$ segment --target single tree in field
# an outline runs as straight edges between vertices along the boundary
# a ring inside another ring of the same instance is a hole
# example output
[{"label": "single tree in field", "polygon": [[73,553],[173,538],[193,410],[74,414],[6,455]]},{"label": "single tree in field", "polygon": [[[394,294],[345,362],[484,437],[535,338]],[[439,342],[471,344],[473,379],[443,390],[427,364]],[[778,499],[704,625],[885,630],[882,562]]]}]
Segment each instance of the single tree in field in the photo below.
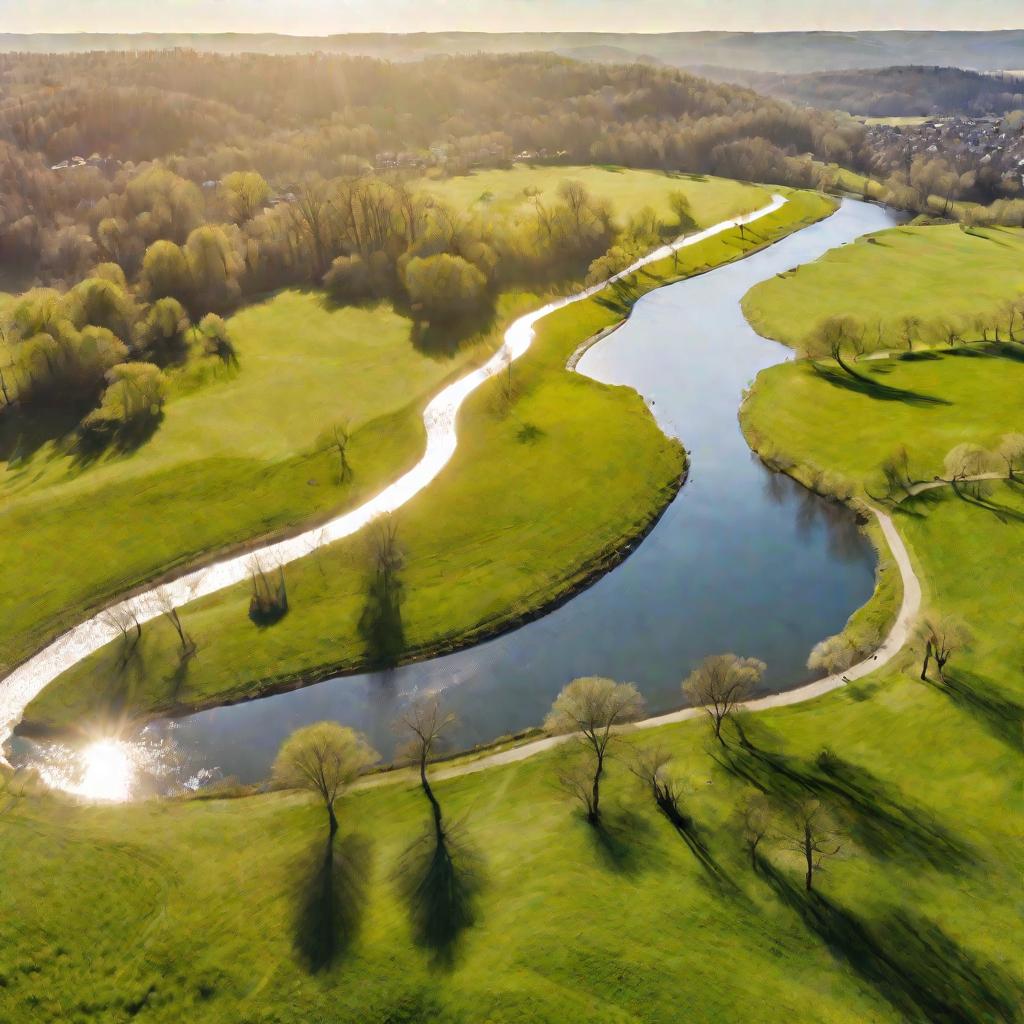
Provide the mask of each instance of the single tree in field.
[{"label": "single tree in field", "polygon": [[676,219],[676,226],[678,234],[682,234],[693,227],[695,222],[693,217],[691,203],[686,193],[680,190],[675,190],[668,195],[668,203]]},{"label": "single tree in field", "polygon": [[949,616],[924,619],[918,627],[918,635],[923,644],[924,654],[920,679],[926,680],[930,661],[933,657],[936,663],[940,680],[944,682],[944,668],[952,655],[970,644],[972,636],[967,626],[959,619]]},{"label": "single tree in field", "polygon": [[184,658],[194,653],[196,648],[195,643],[185,629],[181,621],[177,608],[169,591],[165,588],[160,588],[155,595],[155,602],[161,614],[170,622],[178,637],[182,656]]},{"label": "single tree in field", "polygon": [[672,759],[671,753],[663,748],[655,746],[637,747],[629,761],[630,770],[648,791],[661,811],[673,824],[684,826],[688,819],[679,806],[681,793],[679,784],[668,771],[668,766]]},{"label": "single tree in field", "polygon": [[716,739],[724,746],[721,729],[724,719],[734,711],[735,707],[748,697],[762,677],[766,668],[765,662],[752,658],[743,658],[731,653],[708,656],[701,663],[682,683],[682,690],[692,705],[703,707],[711,719]]},{"label": "single tree in field", "polygon": [[986,475],[998,472],[999,460],[995,454],[976,444],[965,443],[956,446],[945,456],[944,465],[947,479],[957,494],[962,496],[962,492],[978,497],[982,496],[987,486]]},{"label": "single tree in field", "polygon": [[339,483],[345,483],[350,479],[352,472],[347,455],[347,451],[351,435],[349,425],[345,422],[332,427],[332,440],[330,446],[338,455],[339,465]]},{"label": "single tree in field", "polygon": [[1005,464],[1008,479],[1015,480],[1018,473],[1024,472],[1024,433],[1011,433],[1003,436],[996,450],[996,454]]},{"label": "single tree in field", "polygon": [[917,338],[920,331],[921,322],[919,317],[911,315],[907,315],[900,319],[900,337],[906,346],[908,351],[912,351],[914,343]]},{"label": "single tree in field", "polygon": [[396,730],[405,737],[406,742],[402,752],[418,767],[421,786],[431,807],[435,834],[439,840],[444,833],[441,807],[430,784],[427,773],[427,767],[432,758],[436,755],[444,740],[444,733],[454,725],[457,717],[452,713],[443,711],[438,697],[427,697],[415,700],[396,722]]},{"label": "single tree in field", "polygon": [[380,758],[362,735],[335,722],[323,721],[296,730],[282,744],[273,764],[272,779],[279,788],[302,789],[315,793],[322,799],[329,818],[329,836],[334,837],[338,827],[334,805],[337,798],[358,776]]},{"label": "single tree in field", "polygon": [[852,353],[854,359],[864,353],[864,326],[852,316],[828,316],[817,325],[803,343],[803,352],[809,359],[816,360],[831,357],[846,374],[852,377],[860,377],[847,361],[847,353]]},{"label": "single tree in field", "polygon": [[[128,601],[110,607],[100,614],[100,620],[109,627],[118,631],[122,637],[125,660],[141,639],[142,627],[137,610],[132,602]],[[133,630],[135,634],[134,639],[129,642],[129,634]]]},{"label": "single tree in field", "polygon": [[758,849],[761,842],[770,835],[775,821],[775,810],[770,799],[764,793],[756,793],[750,797],[742,808],[741,816],[743,839],[751,859],[752,870],[757,870]]},{"label": "single tree in field", "polygon": [[902,446],[883,460],[880,466],[880,470],[886,487],[885,497],[891,501],[899,500],[899,492],[905,497],[910,495],[914,483],[909,464],[909,455],[906,448]]},{"label": "single tree in field", "polygon": [[[545,720],[545,730],[554,734],[574,733],[589,757],[586,771],[579,762],[559,778],[563,788],[580,799],[586,809],[588,821],[595,825],[600,819],[600,783],[609,746],[613,742],[615,727],[636,720],[643,712],[644,700],[633,685],[598,677],[584,677],[572,681],[559,694]],[[589,778],[589,785],[581,784],[584,777]]]},{"label": "single tree in field", "polygon": [[825,805],[815,798],[806,798],[790,805],[779,823],[776,838],[783,847],[801,856],[805,865],[805,890],[812,891],[814,873],[821,868],[822,861],[839,853],[842,847],[841,841],[844,834]]}]

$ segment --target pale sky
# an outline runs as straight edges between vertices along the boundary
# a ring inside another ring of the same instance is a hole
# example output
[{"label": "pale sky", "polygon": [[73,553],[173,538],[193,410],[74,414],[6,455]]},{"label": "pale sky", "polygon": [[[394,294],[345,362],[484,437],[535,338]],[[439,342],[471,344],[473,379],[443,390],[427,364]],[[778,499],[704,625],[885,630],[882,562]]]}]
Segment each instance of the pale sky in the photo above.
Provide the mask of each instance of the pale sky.
[{"label": "pale sky", "polygon": [[818,0],[587,0],[156,0],[0,0],[0,32],[222,32],[275,32],[304,35],[375,31],[396,32],[452,30],[509,31],[611,31],[656,32],[706,29],[770,31],[793,29],[991,29],[1024,27],[1023,0],[851,0],[843,4]]}]

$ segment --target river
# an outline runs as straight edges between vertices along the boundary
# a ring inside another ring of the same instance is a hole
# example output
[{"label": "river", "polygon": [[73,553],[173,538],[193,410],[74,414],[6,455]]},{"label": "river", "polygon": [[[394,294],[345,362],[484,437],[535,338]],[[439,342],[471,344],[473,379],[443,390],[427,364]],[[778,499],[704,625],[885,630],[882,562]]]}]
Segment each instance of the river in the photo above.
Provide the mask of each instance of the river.
[{"label": "river", "polygon": [[680,438],[692,454],[689,480],[654,529],[625,562],[566,604],[513,632],[461,652],[385,672],[339,677],[303,689],[148,726],[143,733],[83,754],[62,745],[13,739],[11,761],[38,766],[53,784],[116,799],[229,777],[252,783],[266,777],[279,743],[297,726],[332,718],[362,730],[386,757],[395,747],[390,725],[413,694],[443,690],[446,705],[459,716],[450,740],[464,748],[539,724],[561,686],[579,675],[601,675],[636,683],[654,714],[683,704],[680,681],[706,654],[730,651],[767,662],[763,691],[791,688],[812,678],[805,661],[814,643],[841,629],[848,615],[868,598],[873,588],[874,553],[847,510],[811,495],[787,478],[767,471],[751,453],[738,429],[737,410],[744,392],[760,370],[791,357],[789,349],[757,336],[743,317],[739,301],[753,285],[868,233],[895,225],[895,215],[877,206],[847,199],[833,216],[741,261],[649,293],[638,302],[626,324],[585,353],[576,371],[605,382],[630,385],[645,397],[663,430]]}]

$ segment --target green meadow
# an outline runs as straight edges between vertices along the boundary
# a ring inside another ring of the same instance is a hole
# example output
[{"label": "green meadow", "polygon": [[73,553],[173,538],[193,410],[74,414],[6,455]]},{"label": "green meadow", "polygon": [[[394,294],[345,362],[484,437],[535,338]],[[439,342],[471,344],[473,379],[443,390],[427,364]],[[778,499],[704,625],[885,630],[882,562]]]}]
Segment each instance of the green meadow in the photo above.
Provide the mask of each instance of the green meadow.
[{"label": "green meadow", "polygon": [[[0,423],[0,542],[6,553],[0,577],[0,674],[116,594],[240,544],[306,526],[359,504],[414,463],[423,450],[422,409],[443,384],[484,359],[500,344],[502,329],[513,317],[541,304],[546,296],[512,291],[499,295],[493,326],[452,346],[438,347],[433,337],[389,305],[335,308],[317,291],[284,291],[243,309],[229,321],[238,364],[201,359],[171,373],[170,395],[158,430],[138,449],[84,462],[73,449],[69,423]],[[537,174],[538,188],[549,189],[578,171],[596,194],[609,197],[622,219],[649,202],[665,213],[664,196],[679,187],[692,198],[694,219],[701,227],[767,201],[765,191],[726,180],[673,178],[648,172],[574,168],[518,169],[487,174],[490,189],[517,195]],[[341,483],[337,454],[328,445],[334,425],[349,426],[351,476]],[[647,437],[655,463],[661,446],[652,423],[636,432],[637,459]],[[458,203],[466,181],[453,179],[451,200]],[[604,539],[597,536],[591,551],[599,552]]]},{"label": "green meadow", "polygon": [[366,536],[357,535],[287,567],[290,612],[276,625],[258,630],[247,618],[248,587],[233,587],[183,608],[182,619],[200,649],[181,671],[173,629],[158,622],[145,632],[136,657],[123,666],[118,642],[95,653],[46,688],[25,713],[28,727],[91,723],[112,713],[158,714],[235,700],[332,673],[439,653],[509,627],[610,567],[675,494],[685,463],[681,447],[661,433],[639,397],[628,388],[605,386],[565,370],[565,363],[579,343],[620,319],[642,292],[734,258],[831,211],[830,201],[812,193],[794,193],[791,202],[743,233],[725,232],[648,268],[611,293],[569,306],[539,323],[535,344],[512,368],[510,392],[505,374],[469,397],[459,419],[460,448],[439,478],[395,515],[403,562],[401,616],[379,606]]}]

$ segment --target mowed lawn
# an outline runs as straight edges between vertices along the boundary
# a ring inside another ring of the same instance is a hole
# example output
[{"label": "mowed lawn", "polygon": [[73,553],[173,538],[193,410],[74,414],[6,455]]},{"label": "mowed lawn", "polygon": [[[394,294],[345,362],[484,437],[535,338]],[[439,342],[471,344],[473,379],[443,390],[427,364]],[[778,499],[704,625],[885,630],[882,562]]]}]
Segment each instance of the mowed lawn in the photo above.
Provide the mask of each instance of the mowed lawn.
[{"label": "mowed lawn", "polygon": [[621,225],[645,207],[651,207],[663,222],[673,226],[677,221],[668,201],[672,192],[683,192],[691,201],[693,218],[697,226],[706,227],[764,205],[771,193],[766,188],[732,180],[673,172],[638,170],[598,166],[558,166],[528,165],[520,163],[507,170],[484,170],[441,180],[422,179],[418,185],[448,202],[457,210],[489,217],[503,217],[531,211],[534,199],[549,204],[556,202],[559,183],[568,180],[580,181],[593,195],[609,200]]},{"label": "mowed lawn", "polygon": [[[494,330],[465,342],[453,356],[420,349],[414,341],[413,324],[384,303],[373,308],[331,308],[317,292],[286,291],[239,312],[229,324],[238,352],[238,368],[193,367],[177,375],[160,429],[137,451],[82,465],[40,430],[10,426],[0,437],[0,542],[6,553],[0,573],[0,674],[115,594],[218,550],[339,512],[362,501],[414,463],[424,447],[421,410],[442,385],[500,345],[502,327],[512,317],[540,304],[545,296],[510,292],[500,296]],[[674,187],[683,188],[692,199],[694,217],[702,226],[767,202],[767,192],[736,182],[594,168],[519,168],[487,174],[492,187],[513,196],[536,178],[539,188],[548,188],[551,172],[584,179],[596,194],[608,197],[623,217],[649,202],[657,206]],[[323,443],[323,433],[346,421],[354,432],[349,453],[354,476],[342,487],[337,480],[337,459]],[[642,430],[635,441],[638,461],[644,443]],[[602,545],[599,528],[593,551]]]},{"label": "mowed lawn", "polygon": [[119,644],[110,644],[50,684],[28,708],[25,720],[34,725],[102,724],[112,709],[145,715],[247,697],[302,679],[444,651],[512,625],[614,563],[627,543],[649,524],[675,492],[685,463],[681,446],[663,435],[633,390],[605,386],[565,370],[565,362],[579,343],[622,317],[637,294],[725,261],[831,212],[832,203],[817,194],[795,193],[788,204],[744,232],[730,231],[689,248],[636,276],[616,292],[567,307],[539,323],[537,341],[512,369],[512,402],[505,396],[505,374],[470,397],[459,419],[459,449],[437,480],[396,514],[402,558],[400,616],[380,607],[366,536],[358,535],[287,567],[290,613],[274,626],[258,630],[247,618],[248,588],[234,587],[185,607],[181,616],[200,649],[181,672],[172,627],[157,622],[145,632],[138,656],[123,667]]},{"label": "mowed lawn", "polygon": [[966,338],[973,340],[982,335],[973,325],[975,317],[997,314],[1005,321],[1005,304],[1024,295],[1024,230],[1007,228],[973,228],[966,230],[957,225],[902,227],[880,232],[829,252],[821,259],[756,285],[744,299],[744,311],[758,332],[795,347],[828,315],[852,315],[864,323],[869,348],[906,348],[900,334],[903,317],[914,317],[920,322],[917,342],[938,343],[942,338],[938,323],[949,320],[962,322]]},{"label": "mowed lawn", "polygon": [[[421,792],[407,783],[351,794],[340,802],[333,889],[323,887],[326,815],[298,794],[115,807],[73,806],[55,797],[6,800],[0,830],[5,883],[0,892],[0,1020],[62,1022],[356,1022],[360,1024],[605,1021],[620,1024],[733,1023],[843,1024],[960,1021],[1002,1023],[1020,1019],[1019,820],[1024,612],[1013,596],[1024,586],[1021,522],[1005,523],[984,509],[946,495],[902,524],[927,581],[931,603],[964,615],[977,633],[973,649],[950,660],[947,685],[917,680],[918,656],[816,702],[756,716],[744,725],[749,747],[727,725],[725,749],[716,745],[703,721],[668,727],[635,739],[669,747],[692,826],[687,837],[670,826],[617,758],[604,782],[605,831],[594,834],[554,784],[558,755],[552,754],[435,785],[458,842],[458,880],[477,894],[468,902],[470,924],[449,943],[425,940],[411,923],[405,853],[427,826],[429,810]],[[799,860],[768,839],[754,871],[736,817],[757,786],[777,794],[813,792],[844,818],[847,835],[807,896]],[[1024,514],[1021,492],[1005,486],[994,497]]]}]

